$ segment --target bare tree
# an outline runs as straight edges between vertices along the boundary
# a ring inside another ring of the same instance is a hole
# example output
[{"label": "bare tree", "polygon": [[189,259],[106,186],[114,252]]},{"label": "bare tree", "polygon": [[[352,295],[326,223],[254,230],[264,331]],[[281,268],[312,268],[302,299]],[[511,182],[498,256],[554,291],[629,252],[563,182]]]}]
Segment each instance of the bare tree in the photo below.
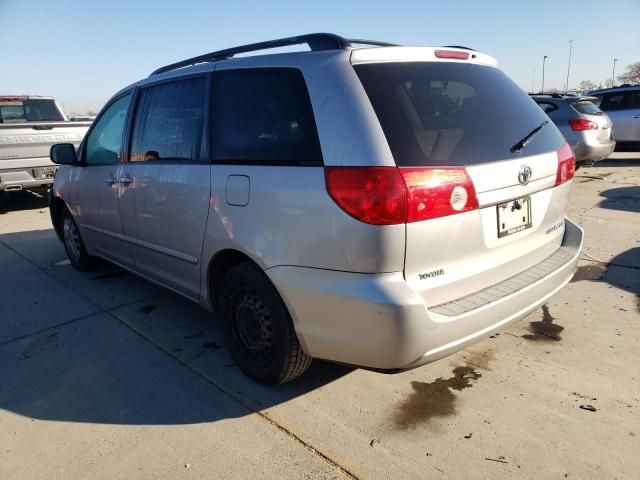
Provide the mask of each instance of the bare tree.
[{"label": "bare tree", "polygon": [[589,91],[597,89],[597,85],[595,82],[588,80],[582,80],[579,85],[579,89],[583,91]]},{"label": "bare tree", "polygon": [[627,66],[625,72],[621,75],[617,77],[619,81],[624,83],[635,84],[640,84],[640,62],[636,62]]}]

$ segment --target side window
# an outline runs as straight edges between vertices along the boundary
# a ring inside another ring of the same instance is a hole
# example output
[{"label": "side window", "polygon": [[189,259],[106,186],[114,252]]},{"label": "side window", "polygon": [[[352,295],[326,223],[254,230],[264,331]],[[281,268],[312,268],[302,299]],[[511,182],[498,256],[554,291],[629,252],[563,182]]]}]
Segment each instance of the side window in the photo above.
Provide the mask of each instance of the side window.
[{"label": "side window", "polygon": [[302,72],[293,68],[256,68],[252,69],[224,70],[215,72],[212,101],[211,132],[212,158],[217,162],[295,165],[322,165],[322,156],[312,107]]},{"label": "side window", "polygon": [[625,104],[625,108],[632,109],[640,109],[640,90],[631,91],[627,91],[626,94]]},{"label": "side window", "polygon": [[548,102],[544,102],[536,101],[536,102],[545,113],[549,113],[553,111],[558,109],[558,108],[555,104]]},{"label": "side window", "polygon": [[205,81],[202,77],[175,81],[145,88],[141,90],[134,119],[130,162],[162,160],[191,162],[198,161],[204,108]]},{"label": "side window", "polygon": [[120,162],[120,158],[123,134],[128,107],[131,99],[131,94],[128,94],[113,102],[97,121],[94,127],[87,138],[86,147],[85,160],[88,165],[111,164],[116,164]]},{"label": "side window", "polygon": [[624,101],[624,95],[621,91],[617,93],[612,93],[604,94],[600,107],[603,111],[620,110],[624,108],[623,99]]}]

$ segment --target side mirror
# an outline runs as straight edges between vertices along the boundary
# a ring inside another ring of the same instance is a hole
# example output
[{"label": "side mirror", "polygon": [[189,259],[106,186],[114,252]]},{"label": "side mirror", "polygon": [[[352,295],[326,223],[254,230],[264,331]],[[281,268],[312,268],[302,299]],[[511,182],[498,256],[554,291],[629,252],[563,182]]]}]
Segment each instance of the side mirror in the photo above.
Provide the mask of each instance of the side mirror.
[{"label": "side mirror", "polygon": [[69,143],[64,143],[62,144],[56,144],[51,147],[50,152],[50,158],[53,163],[60,165],[68,165],[77,163],[77,158],[76,149],[74,145]]}]

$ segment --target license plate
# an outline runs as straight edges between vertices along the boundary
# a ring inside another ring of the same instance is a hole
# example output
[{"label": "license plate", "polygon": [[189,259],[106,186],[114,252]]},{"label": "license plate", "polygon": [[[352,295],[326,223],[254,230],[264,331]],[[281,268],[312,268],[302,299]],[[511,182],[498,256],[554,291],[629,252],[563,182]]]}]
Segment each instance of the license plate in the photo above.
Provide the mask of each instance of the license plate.
[{"label": "license plate", "polygon": [[57,167],[42,167],[40,173],[40,177],[43,178],[53,178],[55,174],[56,170]]},{"label": "license plate", "polygon": [[497,205],[498,237],[501,238],[524,230],[532,226],[531,217],[530,197],[525,197],[517,199]]}]

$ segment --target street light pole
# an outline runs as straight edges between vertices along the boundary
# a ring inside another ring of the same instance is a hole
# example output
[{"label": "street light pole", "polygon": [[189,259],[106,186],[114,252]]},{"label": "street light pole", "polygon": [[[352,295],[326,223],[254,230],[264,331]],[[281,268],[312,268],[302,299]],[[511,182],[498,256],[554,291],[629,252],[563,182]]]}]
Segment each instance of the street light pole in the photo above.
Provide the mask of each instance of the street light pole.
[{"label": "street light pole", "polygon": [[616,63],[618,60],[618,58],[614,58],[613,61],[612,81],[611,88],[615,87],[615,69]]},{"label": "street light pole", "polygon": [[570,49],[569,50],[569,56],[567,74],[566,82],[565,87],[565,95],[568,91],[569,79],[571,62],[572,50],[573,40],[569,40]]},{"label": "street light pole", "polygon": [[544,93],[545,72],[545,65],[547,57],[547,55],[546,54],[543,58],[542,75],[542,84],[541,93]]}]

